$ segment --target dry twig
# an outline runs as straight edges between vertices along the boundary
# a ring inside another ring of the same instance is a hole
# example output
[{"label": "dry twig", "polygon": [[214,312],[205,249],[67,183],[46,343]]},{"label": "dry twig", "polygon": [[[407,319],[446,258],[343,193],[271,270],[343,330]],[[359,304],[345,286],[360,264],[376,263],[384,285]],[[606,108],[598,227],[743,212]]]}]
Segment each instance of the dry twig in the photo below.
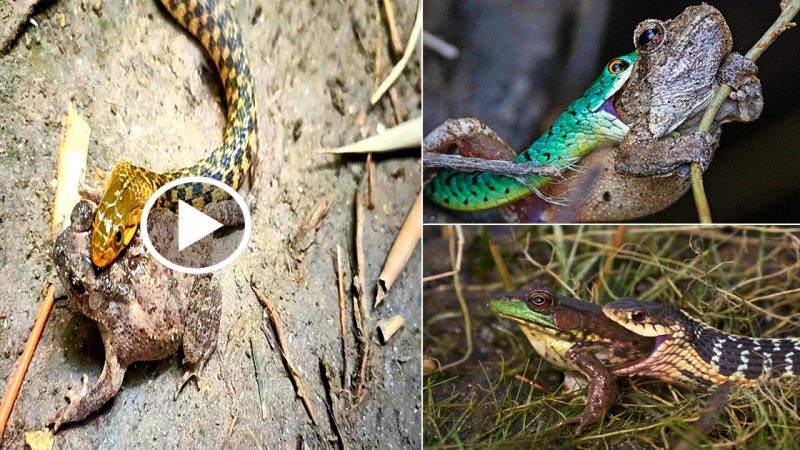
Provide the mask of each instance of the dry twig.
[{"label": "dry twig", "polygon": [[[785,31],[794,26],[793,19],[800,10],[800,0],[792,0],[788,3],[782,2],[783,10],[776,20],[749,51],[745,56],[755,62],[768,47]],[[691,171],[692,187],[700,223],[712,223],[712,219],[708,201],[706,197],[703,183],[701,166],[697,163],[691,163]],[[699,131],[709,132],[717,113],[732,91],[731,87],[723,84],[712,99],[700,122]]]},{"label": "dry twig", "polygon": [[42,303],[37,313],[35,322],[28,339],[19,358],[16,366],[10,377],[2,402],[0,402],[0,446],[2,443],[4,430],[23,382],[34,353],[39,341],[54,304],[54,286],[48,283],[45,289]]},{"label": "dry twig", "polygon": [[408,148],[419,147],[422,141],[421,134],[422,118],[414,118],[394,127],[388,129],[384,132],[367,138],[357,142],[336,148],[329,148],[318,150],[322,153],[336,154],[353,153],[388,152]]},{"label": "dry twig", "polygon": [[491,160],[482,158],[466,157],[453,154],[447,154],[430,152],[425,154],[423,161],[424,168],[445,168],[467,172],[486,172],[515,177],[542,176],[558,176],[559,173],[555,166],[547,165],[535,165],[528,163],[519,163],[511,161],[497,160]]},{"label": "dry twig", "polygon": [[281,329],[279,317],[273,306],[269,300],[256,286],[251,278],[250,285],[259,302],[266,310],[270,322],[277,339],[280,352],[285,366],[295,388],[297,396],[301,398],[303,404],[313,424],[318,425],[311,403],[299,374],[288,353],[286,343]]},{"label": "dry twig", "polygon": [[377,282],[377,294],[374,307],[377,307],[388,294],[388,291],[396,280],[402,271],[421,238],[422,222],[422,192],[420,192],[406,218],[388,254],[381,273]]},{"label": "dry twig", "polygon": [[422,0],[419,0],[415,21],[402,57],[393,68],[390,73],[376,90],[370,100],[370,104],[374,106],[392,84],[397,80],[413,54],[416,47],[416,44],[419,38],[422,26]]},{"label": "dry twig", "polygon": [[89,141],[91,131],[89,126],[83,118],[79,116],[71,104],[68,113],[62,120],[62,132],[58,147],[57,184],[54,201],[51,224],[51,239],[65,227],[70,216],[73,208],[80,200],[78,189],[86,165]]}]

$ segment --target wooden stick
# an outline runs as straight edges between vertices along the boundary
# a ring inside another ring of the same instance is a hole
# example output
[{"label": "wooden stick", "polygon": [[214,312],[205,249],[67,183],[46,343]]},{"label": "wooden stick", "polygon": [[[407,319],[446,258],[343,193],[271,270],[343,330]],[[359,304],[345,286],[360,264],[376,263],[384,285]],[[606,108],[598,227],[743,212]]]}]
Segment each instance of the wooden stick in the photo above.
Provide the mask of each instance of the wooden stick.
[{"label": "wooden stick", "polygon": [[270,323],[276,336],[283,361],[295,389],[297,396],[301,398],[303,404],[313,424],[318,425],[311,403],[299,374],[292,361],[288,353],[286,343],[281,329],[279,317],[273,306],[266,296],[256,287],[254,282],[251,278],[250,285],[252,290],[263,307],[266,309]]},{"label": "wooden stick", "polygon": [[378,321],[377,327],[379,332],[379,336],[382,344],[385,345],[391,339],[393,335],[403,327],[405,323],[405,319],[399,315],[394,315],[392,317]]},{"label": "wooden stick", "polygon": [[384,264],[383,269],[377,281],[377,296],[373,307],[377,307],[387,295],[389,290],[405,266],[421,238],[422,222],[422,192],[420,192],[392,246]]},{"label": "wooden stick", "polygon": [[21,355],[13,372],[9,378],[8,384],[0,406],[0,445],[2,445],[3,437],[3,433],[29,366],[34,352],[37,346],[46,323],[54,305],[54,286],[48,283],[43,301],[37,313],[35,322]]},{"label": "wooden stick", "polygon": [[425,168],[445,168],[467,172],[489,172],[508,176],[521,177],[525,177],[534,175],[539,176],[556,176],[560,173],[555,166],[547,165],[537,165],[526,163],[517,163],[512,161],[494,160],[470,157],[463,157],[458,155],[428,152],[424,154],[423,164]]},{"label": "wooden stick", "polygon": [[395,57],[402,54],[403,49],[399,34],[397,30],[393,7],[390,0],[383,0],[383,5],[390,34],[390,40],[392,52]]},{"label": "wooden stick", "polygon": [[372,211],[375,207],[375,178],[374,174],[375,170],[375,166],[373,158],[373,154],[371,152],[367,154],[366,166],[367,180],[368,195],[367,196],[367,208]]},{"label": "wooden stick", "polygon": [[455,60],[459,55],[459,49],[457,47],[434,34],[423,30],[423,45],[428,48],[435,51],[446,60]]},{"label": "wooden stick", "polygon": [[337,242],[336,249],[336,258],[337,280],[339,308],[340,333],[342,341],[342,349],[343,366],[342,371],[344,384],[344,377],[347,372],[347,339],[346,315],[344,278],[341,254],[341,247]]},{"label": "wooden stick", "polygon": [[355,217],[356,221],[355,240],[357,279],[354,276],[354,284],[356,287],[357,301],[354,297],[354,305],[357,309],[356,319],[359,335],[363,335],[362,330],[362,321],[367,319],[369,315],[368,305],[365,303],[367,298],[365,281],[366,281],[366,267],[363,246],[364,208],[363,194],[360,185],[364,182],[362,177],[362,183],[359,183],[359,187],[356,191],[355,204]]},{"label": "wooden stick", "polygon": [[86,166],[89,141],[91,131],[89,126],[83,118],[79,116],[71,104],[68,113],[62,120],[62,132],[58,147],[57,182],[53,207],[51,225],[51,240],[66,227],[73,208],[80,200],[80,195],[78,191],[78,187]]},{"label": "wooden stick", "polygon": [[[786,30],[793,27],[795,23],[791,22],[800,10],[800,0],[792,0],[785,4],[782,12],[776,20],[767,30],[752,48],[747,52],[746,57],[755,62],[768,47]],[[691,169],[692,188],[700,223],[708,224],[712,223],[711,213],[705,193],[702,176],[702,171],[698,163],[692,162]],[[712,99],[700,122],[699,131],[709,132],[715,116],[731,92],[731,87],[723,84]]]},{"label": "wooden stick", "polygon": [[376,90],[369,101],[372,106],[377,103],[383,95],[399,77],[413,54],[416,47],[416,44],[419,39],[422,26],[422,0],[418,0],[418,6],[415,21],[402,57],[393,68],[390,73]]},{"label": "wooden stick", "polygon": [[421,145],[422,139],[421,134],[422,118],[415,118],[387,130],[384,133],[372,136],[355,143],[332,149],[320,149],[321,153],[341,154],[346,153],[353,153],[388,152],[406,148],[417,147]]}]

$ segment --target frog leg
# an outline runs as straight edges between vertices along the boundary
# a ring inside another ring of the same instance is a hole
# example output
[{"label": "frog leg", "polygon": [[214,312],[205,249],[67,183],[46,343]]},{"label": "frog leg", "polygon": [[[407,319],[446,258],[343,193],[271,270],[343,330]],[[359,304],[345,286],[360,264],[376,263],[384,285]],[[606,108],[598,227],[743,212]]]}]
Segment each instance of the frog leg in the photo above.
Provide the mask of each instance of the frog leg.
[{"label": "frog leg", "polygon": [[718,144],[718,140],[714,135],[704,132],[696,132],[677,137],[664,137],[660,139],[654,139],[649,129],[647,120],[640,120],[632,126],[630,130],[621,143],[615,157],[614,166],[617,173],[628,176],[639,177],[663,177],[671,175],[681,168],[685,176],[689,164],[695,162],[699,163],[702,169],[706,170],[710,163],[715,149]]},{"label": "frog leg", "polygon": [[173,399],[177,399],[178,394],[190,379],[199,377],[200,372],[215,350],[221,312],[221,295],[218,282],[210,275],[197,277],[192,288],[184,321],[183,339],[184,363],[187,368],[178,384]]},{"label": "frog leg", "polygon": [[577,416],[562,420],[558,426],[574,423],[579,423],[574,434],[579,435],[585,427],[599,421],[610,408],[617,392],[614,375],[598,360],[590,350],[577,346],[567,351],[567,363],[586,375],[589,381],[589,390],[585,409]]},{"label": "frog leg", "polygon": [[[62,407],[48,423],[53,425],[53,432],[57,431],[63,424],[80,421],[101,407],[109,400],[115,396],[121,387],[126,368],[120,365],[115,355],[109,354],[108,349],[112,347],[105,344],[106,352],[105,363],[101,374],[96,384],[88,389],[88,376],[84,374],[81,378],[81,388],[76,392],[71,389],[65,394],[65,398],[68,402],[67,406]],[[106,338],[103,343],[106,344]]]},{"label": "frog leg", "polygon": [[236,201],[231,199],[211,203],[204,208],[203,213],[223,224],[225,226],[239,226],[244,225],[244,217],[241,209]]}]

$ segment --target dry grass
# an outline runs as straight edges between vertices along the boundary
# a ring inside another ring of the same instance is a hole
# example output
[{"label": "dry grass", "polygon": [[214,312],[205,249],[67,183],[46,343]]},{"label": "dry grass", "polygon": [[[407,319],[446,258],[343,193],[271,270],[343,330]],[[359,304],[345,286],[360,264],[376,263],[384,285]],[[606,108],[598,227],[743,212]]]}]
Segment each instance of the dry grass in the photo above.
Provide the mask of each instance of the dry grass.
[{"label": "dry grass", "polygon": [[[708,392],[692,391],[647,378],[619,379],[620,392],[615,405],[601,424],[589,428],[580,436],[573,436],[573,427],[554,428],[558,420],[578,414],[583,408],[584,397],[559,394],[560,372],[541,360],[515,326],[495,318],[484,307],[491,295],[504,290],[488,246],[489,234],[503,257],[515,286],[534,280],[546,283],[558,292],[601,304],[625,296],[651,301],[672,303],[710,324],[727,332],[760,337],[800,337],[800,228],[760,227],[680,227],[628,226],[618,246],[613,245],[616,226],[539,226],[535,227],[465,227],[466,248],[460,278],[471,316],[475,350],[468,360],[456,368],[428,376],[424,382],[424,437],[427,448],[528,447],[534,440],[540,448],[565,445],[580,448],[665,448],[672,439],[689,434],[689,425],[700,416]],[[734,389],[717,426],[704,441],[708,448],[800,448],[800,383],[797,379],[774,382],[752,389]],[[442,365],[463,355],[465,329],[451,279],[425,284],[424,356],[436,358]],[[443,234],[436,227],[425,227],[425,276],[437,273],[449,267]],[[557,392],[547,395],[514,375],[521,375]]]}]

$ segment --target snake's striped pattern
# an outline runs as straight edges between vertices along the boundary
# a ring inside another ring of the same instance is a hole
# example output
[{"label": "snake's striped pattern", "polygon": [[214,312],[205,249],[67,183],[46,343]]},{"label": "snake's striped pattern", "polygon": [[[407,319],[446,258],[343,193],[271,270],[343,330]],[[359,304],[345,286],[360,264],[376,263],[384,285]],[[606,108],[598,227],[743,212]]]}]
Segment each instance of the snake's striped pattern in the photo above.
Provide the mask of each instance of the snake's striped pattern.
[{"label": "snake's striped pattern", "polygon": [[[637,56],[636,52],[611,60],[601,75],[584,93],[581,97],[568,106],[545,133],[515,158],[514,162],[541,165],[552,165],[563,171],[592,150],[604,144],[619,143],[630,128],[618,118],[613,108],[614,95],[624,86],[630,75],[632,66]],[[460,172],[452,170],[440,170],[425,187],[426,196],[433,202],[447,208],[464,211],[484,210],[504,205],[535,192],[550,181],[550,177],[532,176],[522,179],[484,172]]]},{"label": "snake's striped pattern", "polygon": [[800,338],[774,339],[753,338],[729,334],[714,328],[690,316],[681,310],[670,305],[657,304],[624,298],[604,305],[603,312],[609,319],[642,336],[656,337],[656,347],[650,356],[634,364],[615,371],[616,375],[643,375],[690,385],[712,386],[730,381],[742,385],[751,385],[762,379],[800,375]]},{"label": "snake's striped pattern", "polygon": [[[92,260],[99,268],[108,265],[131,240],[139,223],[144,204],[157,189],[172,180],[189,176],[199,176],[215,178],[238,190],[250,168],[254,153],[258,148],[255,98],[253,91],[252,75],[238,26],[225,2],[214,0],[160,0],[172,16],[200,42],[215,64],[223,84],[227,105],[227,121],[222,144],[211,152],[207,158],[185,168],[163,173],[156,173],[122,160],[112,171],[94,220],[92,239]],[[223,192],[200,184],[172,188],[160,201],[159,206],[175,209],[178,200],[183,200],[200,210],[210,202],[225,199],[213,197]]]}]

